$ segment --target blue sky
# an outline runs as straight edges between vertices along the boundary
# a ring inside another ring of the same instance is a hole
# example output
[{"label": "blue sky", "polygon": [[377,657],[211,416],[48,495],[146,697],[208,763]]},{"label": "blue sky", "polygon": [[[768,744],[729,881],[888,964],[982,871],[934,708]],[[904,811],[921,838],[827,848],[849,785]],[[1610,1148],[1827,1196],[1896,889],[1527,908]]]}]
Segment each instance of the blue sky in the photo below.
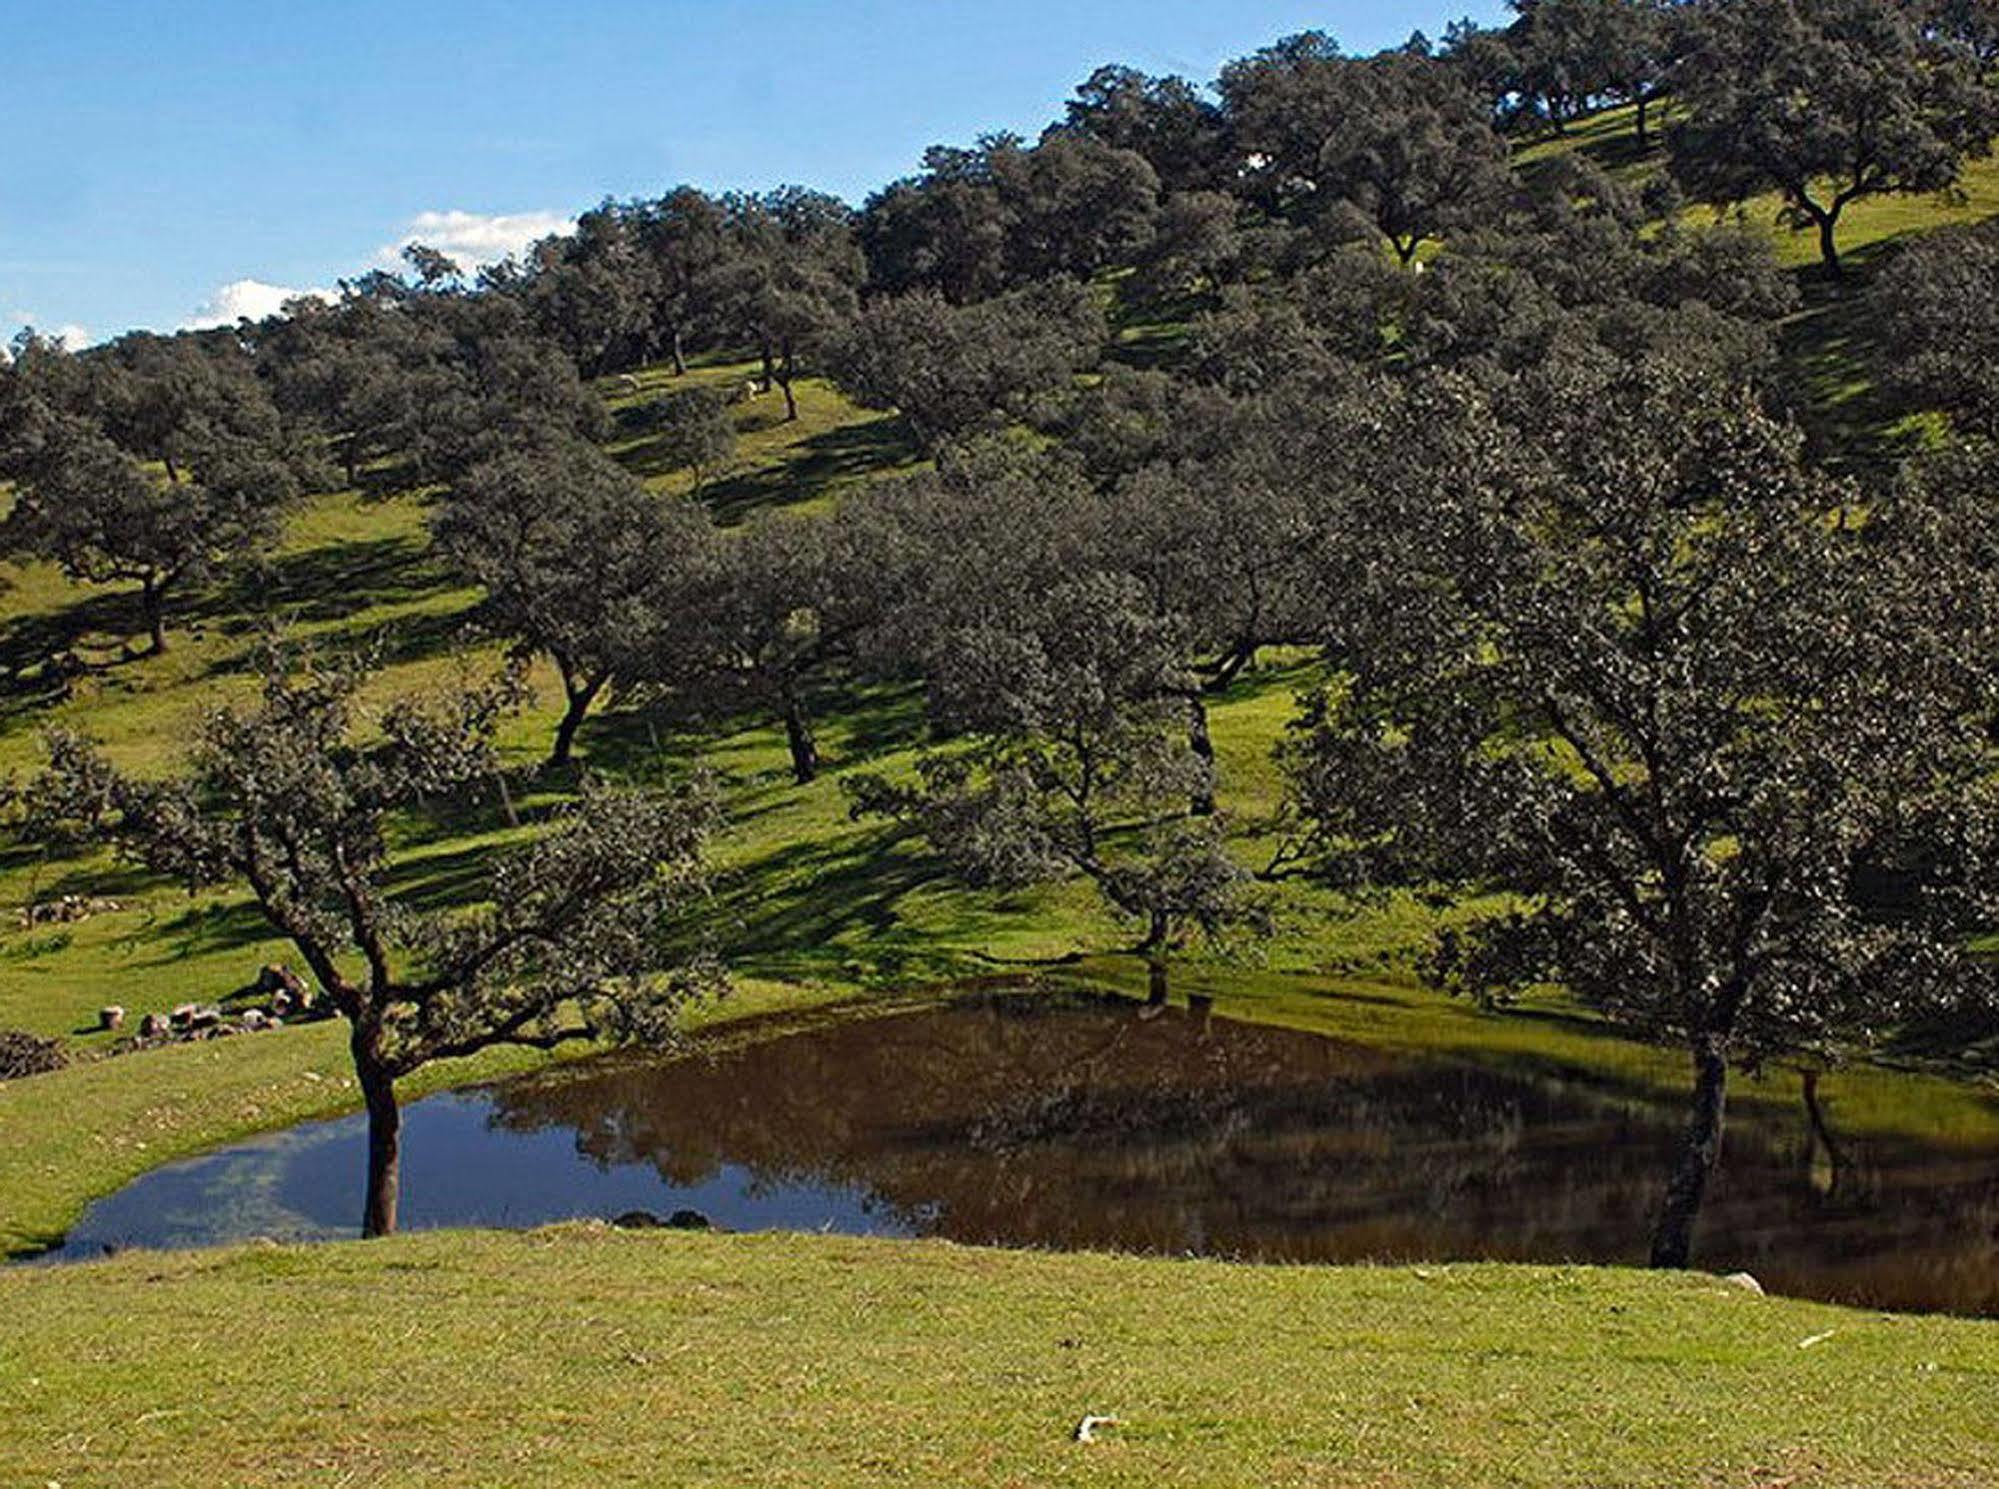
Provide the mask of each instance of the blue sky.
[{"label": "blue sky", "polygon": [[275,288],[321,287],[361,271],[414,234],[469,256],[514,246],[607,196],[652,195],[682,180],[715,189],[803,182],[853,198],[911,170],[929,142],[965,142],[995,127],[1032,133],[1056,115],[1075,83],[1106,60],[1209,80],[1223,61],[1300,29],[1328,29],[1351,51],[1371,51],[1463,14],[1494,21],[1499,0],[1409,5],[1370,0],[1010,0],[533,0],[2,0],[8,129],[0,150],[0,335],[25,321],[97,337],[264,309]]}]

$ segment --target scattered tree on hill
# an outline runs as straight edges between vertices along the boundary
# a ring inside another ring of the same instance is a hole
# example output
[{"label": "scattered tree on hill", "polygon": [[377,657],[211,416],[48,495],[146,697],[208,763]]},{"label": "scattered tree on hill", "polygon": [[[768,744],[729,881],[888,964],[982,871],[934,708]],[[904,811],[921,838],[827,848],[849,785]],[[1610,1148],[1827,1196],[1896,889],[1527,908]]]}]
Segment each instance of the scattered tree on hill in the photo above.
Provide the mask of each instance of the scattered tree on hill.
[{"label": "scattered tree on hill", "polygon": [[1186,294],[1218,290],[1239,279],[1246,256],[1246,243],[1239,225],[1239,205],[1232,196],[1220,191],[1197,191],[1171,194],[1162,201],[1151,238],[1135,262],[1135,286],[1141,297],[1166,301]]},{"label": "scattered tree on hill", "polygon": [[715,388],[695,388],[672,393],[648,407],[644,424],[651,437],[651,451],[673,467],[691,469],[695,479],[694,492],[698,496],[707,473],[734,458],[738,443],[738,430],[727,399]]},{"label": "scattered tree on hill", "polygon": [[1147,160],[1164,192],[1175,193],[1215,191],[1225,187],[1231,175],[1222,111],[1189,82],[1181,77],[1151,77],[1128,67],[1104,66],[1079,85],[1058,128],[1088,136],[1113,149],[1132,152]]},{"label": "scattered tree on hill", "polygon": [[1066,392],[1075,374],[1093,366],[1109,336],[1103,312],[1088,287],[1069,281],[1053,281],[963,307],[952,306],[940,294],[924,291],[874,302],[836,340],[827,355],[835,378],[844,391],[865,406],[898,410],[921,442],[931,447],[1024,417],[1035,400]]},{"label": "scattered tree on hill", "polygon": [[1184,934],[1196,929],[1217,940],[1262,925],[1248,875],[1229,857],[1220,818],[1189,818],[1186,801],[1208,790],[1213,767],[1189,747],[1183,714],[1167,695],[1177,690],[1177,647],[1134,581],[1087,572],[1034,595],[1021,595],[1005,620],[952,630],[937,639],[928,679],[940,723],[973,734],[970,746],[925,759],[914,785],[863,775],[848,782],[856,814],[890,816],[916,828],[970,885],[1012,889],[1080,874],[1094,884],[1112,910],[1143,928],[1137,949],[1152,967],[1155,997],[1164,999],[1169,954]]},{"label": "scattered tree on hill", "polygon": [[1846,206],[1873,195],[1940,193],[1956,185],[1966,159],[1985,156],[1999,127],[1999,96],[1980,82],[1974,65],[1963,53],[1924,31],[1915,9],[1896,0],[1717,0],[1701,9],[1677,95],[1685,117],[1669,133],[1674,174],[1705,200],[1736,204],[1766,189],[1780,193],[1793,226],[1816,229],[1823,263],[1834,275],[1842,272],[1836,232]]},{"label": "scattered tree on hill", "polygon": [[1313,174],[1315,196],[1322,214],[1344,205],[1380,232],[1406,267],[1424,243],[1474,223],[1501,207],[1511,182],[1506,148],[1471,94],[1429,58],[1405,54],[1326,64],[1329,93],[1345,92],[1332,111],[1336,122],[1321,142]]},{"label": "scattered tree on hill", "polygon": [[559,672],[565,700],[548,763],[559,767],[569,763],[578,729],[593,704],[612,684],[630,676],[662,613],[672,612],[675,586],[702,563],[709,531],[706,517],[690,504],[657,499],[617,464],[588,445],[568,444],[511,453],[475,468],[453,485],[434,522],[438,543],[463,572],[486,588],[485,622],[525,652],[549,655]]},{"label": "scattered tree on hill", "polygon": [[0,433],[0,474],[14,484],[14,504],[0,527],[0,539],[9,549],[50,560],[75,582],[138,584],[145,627],[154,653],[166,651],[166,602],[180,587],[268,548],[299,485],[285,461],[246,441],[225,441],[180,455],[184,479],[150,470],[85,417],[52,409],[31,389],[17,386]]},{"label": "scattered tree on hill", "polygon": [[721,204],[693,187],[679,187],[658,200],[635,207],[639,240],[652,269],[652,324],[655,336],[649,350],[656,352],[662,343],[669,354],[675,375],[685,375],[687,341],[715,315],[716,275],[726,250],[727,217]]},{"label": "scattered tree on hill", "polygon": [[740,196],[727,199],[730,240],[727,255],[717,274],[718,314],[756,347],[766,381],[782,389],[789,422],[799,418],[795,387],[803,361],[817,354],[827,338],[856,312],[865,266],[854,235],[852,213],[834,198],[799,188],[787,188],[762,196]]},{"label": "scattered tree on hill", "polygon": [[1242,172],[1236,187],[1267,211],[1286,215],[1311,202],[1316,192],[1323,145],[1346,121],[1352,95],[1338,42],[1322,32],[1295,34],[1223,68],[1218,85]]},{"label": "scattered tree on hill", "polygon": [[206,720],[185,772],[160,781],[125,777],[77,736],[51,735],[49,766],[26,793],[32,820],[90,830],[149,868],[196,887],[244,881],[270,925],[292,942],[334,1009],[350,1023],[350,1051],[369,1120],[363,1235],[388,1235],[397,1222],[400,1140],[397,1082],[425,1065],[508,1044],[545,1050],[587,1039],[660,1041],[687,999],[719,989],[719,972],[702,959],[663,960],[659,933],[699,889],[699,853],[716,815],[701,793],[649,794],[592,785],[533,842],[495,858],[482,905],[424,913],[391,896],[388,833],[394,818],[479,791],[496,777],[493,731],[509,693],[504,686],[391,705],[372,715],[359,702],[365,676],[354,668],[294,670],[282,656],[272,661],[258,706],[217,710]]},{"label": "scattered tree on hill", "polygon": [[[1863,1039],[1981,977],[1966,935],[1988,919],[1994,796],[1984,716],[1990,683],[1962,676],[1972,646],[1930,567],[1964,570],[1935,543],[1914,552],[1897,521],[1844,522],[1851,494],[1800,467],[1798,438],[1708,383],[1660,365],[1617,371],[1578,361],[1553,367],[1538,383],[1539,423],[1501,427],[1460,391],[1421,411],[1453,447],[1425,481],[1405,469],[1373,496],[1407,552],[1399,581],[1353,598],[1348,681],[1320,696],[1292,754],[1301,799],[1352,880],[1373,885],[1471,884],[1517,897],[1441,941],[1429,974],[1488,1000],[1556,982],[1632,1027],[1686,1044],[1695,1078],[1688,1124],[1653,1233],[1653,1263],[1683,1267],[1721,1139],[1728,1074],[1798,1049]],[[1897,886],[1892,907],[1863,888],[1871,882]]]}]

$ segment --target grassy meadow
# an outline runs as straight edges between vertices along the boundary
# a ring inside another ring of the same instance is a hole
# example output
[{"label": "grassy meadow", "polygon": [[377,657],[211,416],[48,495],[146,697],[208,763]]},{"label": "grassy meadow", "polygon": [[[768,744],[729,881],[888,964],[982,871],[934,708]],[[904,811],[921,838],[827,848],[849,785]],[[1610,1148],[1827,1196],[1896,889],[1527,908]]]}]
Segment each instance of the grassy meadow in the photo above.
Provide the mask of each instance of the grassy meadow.
[{"label": "grassy meadow", "polygon": [[[370,1244],[131,1256],[50,1274],[0,1272],[0,1301],[13,1329],[0,1363],[0,1483],[81,1486],[520,1484],[1291,1486],[1589,1485],[1639,1489],[1877,1489],[1987,1485],[1999,1477],[1999,1329],[1960,1321],[1873,1316],[1754,1296],[1708,1278],[1552,1267],[1279,1268],[795,1236],[692,1236],[573,1226],[523,1234],[426,1234]],[[1085,1415],[1117,1420],[1077,1442]]]}]

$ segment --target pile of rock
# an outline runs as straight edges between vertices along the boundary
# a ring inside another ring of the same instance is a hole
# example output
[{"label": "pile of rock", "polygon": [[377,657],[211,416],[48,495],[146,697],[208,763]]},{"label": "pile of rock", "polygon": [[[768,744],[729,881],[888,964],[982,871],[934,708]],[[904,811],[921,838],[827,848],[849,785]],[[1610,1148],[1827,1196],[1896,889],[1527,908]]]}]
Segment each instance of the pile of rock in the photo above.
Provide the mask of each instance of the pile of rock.
[{"label": "pile of rock", "polygon": [[66,1058],[58,1041],[18,1031],[0,1031],[0,1082],[58,1070],[66,1064]]},{"label": "pile of rock", "polygon": [[123,907],[115,900],[71,894],[66,894],[48,900],[40,901],[21,907],[16,913],[17,922],[22,929],[32,929],[45,926],[74,924],[96,915],[117,912]]}]

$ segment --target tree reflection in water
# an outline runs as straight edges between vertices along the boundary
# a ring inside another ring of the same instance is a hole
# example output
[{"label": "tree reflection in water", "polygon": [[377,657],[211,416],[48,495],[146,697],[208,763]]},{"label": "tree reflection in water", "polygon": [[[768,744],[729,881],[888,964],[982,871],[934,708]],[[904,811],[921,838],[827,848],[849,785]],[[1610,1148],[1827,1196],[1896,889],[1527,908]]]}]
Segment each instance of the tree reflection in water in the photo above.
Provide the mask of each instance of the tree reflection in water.
[{"label": "tree reflection in water", "polygon": [[[887,1224],[966,1242],[1305,1261],[1486,1259],[1642,1263],[1660,1177],[1677,1136],[1678,1104],[1565,1073],[1434,1061],[1171,1007],[1005,994],[925,1012],[845,1023],[664,1064],[588,1069],[495,1090],[493,1123],[512,1132],[573,1128],[578,1151],[599,1165],[650,1164],[672,1187],[693,1187],[730,1165],[750,1171],[759,1187],[863,1191]],[[1804,1114],[1749,1113],[1735,1125],[1698,1242],[1702,1266],[1751,1270],[1776,1290],[1879,1306],[1999,1314],[1999,1153],[1860,1140],[1835,1134],[1814,1080]]]}]

